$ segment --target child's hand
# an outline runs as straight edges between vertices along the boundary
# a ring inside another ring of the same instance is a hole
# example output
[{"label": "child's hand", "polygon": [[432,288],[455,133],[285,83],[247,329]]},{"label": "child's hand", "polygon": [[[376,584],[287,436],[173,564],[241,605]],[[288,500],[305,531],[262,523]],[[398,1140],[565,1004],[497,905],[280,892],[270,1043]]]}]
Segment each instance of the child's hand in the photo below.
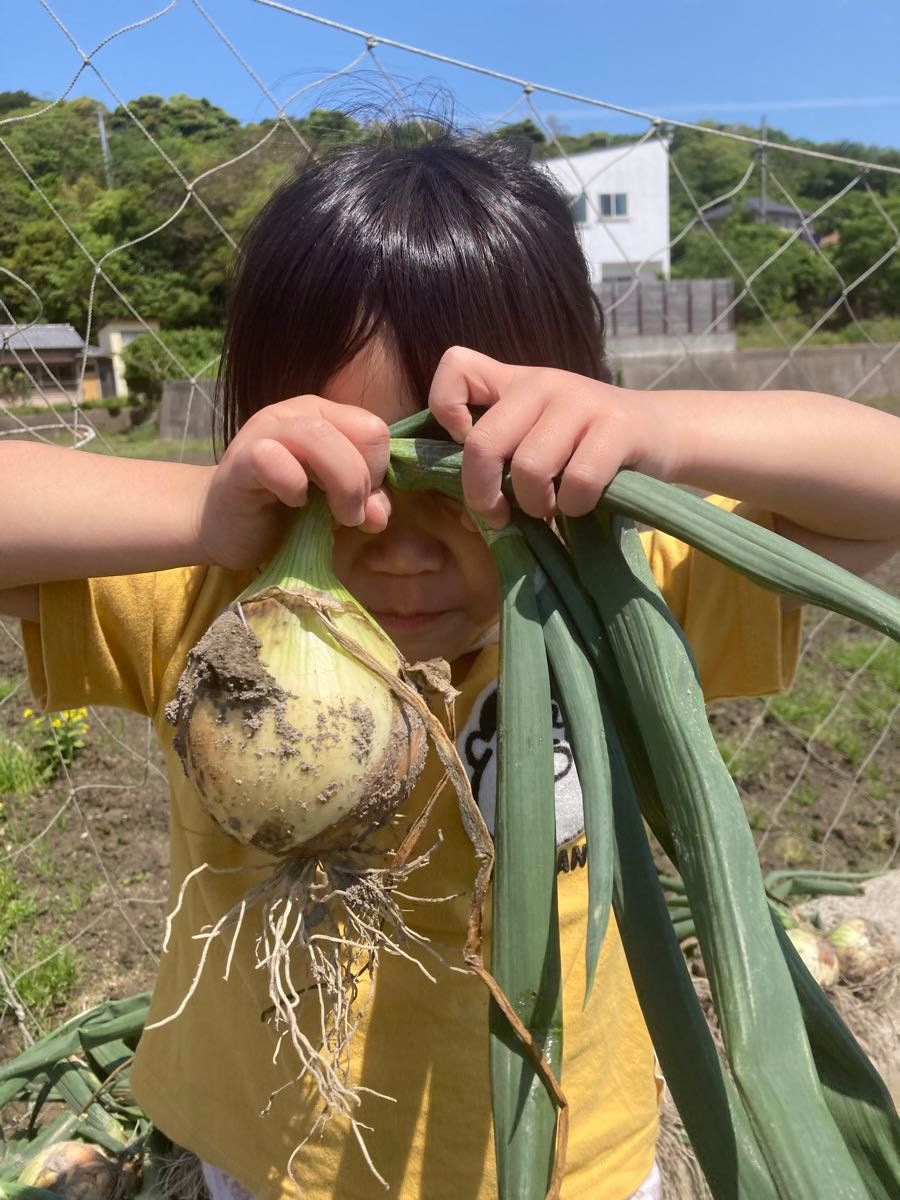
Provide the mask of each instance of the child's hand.
[{"label": "child's hand", "polygon": [[310,482],[322,488],[337,522],[375,532],[385,529],[390,509],[386,496],[379,490],[389,461],[389,434],[387,425],[371,412],[355,406],[335,403],[316,396],[301,396],[268,406],[250,417],[231,442],[212,475],[199,516],[199,538],[211,562],[234,569],[253,567],[266,560],[281,541],[290,511],[305,505]]},{"label": "child's hand", "polygon": [[[505,462],[510,462],[511,481],[518,503],[527,514],[546,519],[558,511],[576,517],[594,509],[605,486],[622,466],[632,467],[664,479],[671,475],[675,452],[675,434],[665,411],[653,394],[624,390],[562,370],[508,365],[474,351],[455,346],[445,353],[434,376],[429,399],[430,409],[448,432],[464,446],[462,477],[467,506],[495,527],[507,523],[511,508],[500,490]],[[470,405],[488,410],[473,424]]]}]

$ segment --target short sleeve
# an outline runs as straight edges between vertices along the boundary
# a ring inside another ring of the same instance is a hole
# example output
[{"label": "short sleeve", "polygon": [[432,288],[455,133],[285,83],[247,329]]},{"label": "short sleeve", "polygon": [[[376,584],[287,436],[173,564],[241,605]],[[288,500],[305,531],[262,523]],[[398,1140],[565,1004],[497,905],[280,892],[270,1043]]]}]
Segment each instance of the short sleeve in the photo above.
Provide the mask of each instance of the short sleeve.
[{"label": "short sleeve", "polygon": [[88,705],[122,707],[155,718],[175,684],[187,653],[222,608],[234,597],[249,577],[212,568],[189,567],[160,572],[41,584],[39,622],[22,621],[23,638],[31,689],[38,706],[51,711]]},{"label": "short sleeve", "polygon": [[51,711],[91,704],[126,708],[148,715],[153,711],[154,697],[152,658],[155,574],[145,574],[111,578],[47,583],[40,585],[40,622],[22,622],[24,646],[32,693],[40,707]]},{"label": "short sleeve", "polygon": [[[642,534],[645,551],[658,584],[694,652],[705,696],[708,701],[743,696],[756,696],[783,692],[791,686],[798,661],[802,611],[782,612],[780,595],[764,589],[730,567],[668,535],[653,530]],[[772,515],[758,508],[719,497],[707,497],[708,501],[771,529]]]}]

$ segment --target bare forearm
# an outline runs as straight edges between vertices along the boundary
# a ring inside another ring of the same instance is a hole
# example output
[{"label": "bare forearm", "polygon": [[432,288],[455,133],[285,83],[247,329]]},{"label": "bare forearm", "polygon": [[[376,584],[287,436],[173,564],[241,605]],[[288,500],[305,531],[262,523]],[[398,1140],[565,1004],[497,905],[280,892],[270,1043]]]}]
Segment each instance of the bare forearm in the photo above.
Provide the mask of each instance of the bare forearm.
[{"label": "bare forearm", "polygon": [[157,570],[206,561],[198,537],[199,517],[211,469],[181,464],[122,459],[12,440],[0,445],[0,590],[54,580]]},{"label": "bare forearm", "polygon": [[653,394],[676,424],[677,453],[673,473],[675,481],[762,505],[802,527],[831,537],[883,541],[900,541],[900,419],[868,407],[818,393],[784,392],[717,393],[685,391]]}]

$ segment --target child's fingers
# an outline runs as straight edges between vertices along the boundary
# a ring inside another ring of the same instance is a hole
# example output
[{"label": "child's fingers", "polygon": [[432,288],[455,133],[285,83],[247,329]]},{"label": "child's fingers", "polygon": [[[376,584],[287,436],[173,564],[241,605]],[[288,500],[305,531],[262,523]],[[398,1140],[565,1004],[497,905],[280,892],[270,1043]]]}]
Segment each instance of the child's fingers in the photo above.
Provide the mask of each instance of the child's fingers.
[{"label": "child's fingers", "polygon": [[595,508],[603,491],[625,460],[621,438],[614,427],[609,424],[591,427],[574,450],[563,472],[556,496],[556,504],[559,512],[572,517],[585,515]]},{"label": "child's fingers", "polygon": [[375,414],[355,405],[337,403],[315,395],[302,395],[273,405],[259,415],[265,422],[264,432],[270,433],[274,422],[279,431],[275,436],[282,438],[281,430],[288,428],[293,439],[302,438],[310,428],[309,423],[318,420],[326,422],[338,430],[361,454],[367,466],[372,487],[381,486],[389,461],[389,444],[390,434],[387,424]]},{"label": "child's fingers", "polygon": [[529,373],[520,384],[505,393],[503,405],[486,411],[479,419],[465,440],[461,476],[466,505],[491,525],[499,527],[509,521],[510,509],[501,489],[505,465],[541,415],[546,399],[546,394],[539,381]]},{"label": "child's fingers", "polygon": [[283,504],[292,508],[304,506],[308,497],[308,477],[302,465],[286,446],[272,438],[259,438],[248,451],[248,468],[254,483],[276,497]]},{"label": "child's fingers", "polygon": [[372,492],[365,504],[365,520],[360,527],[363,532],[370,533],[380,533],[386,529],[391,515],[391,504],[390,497],[386,490],[381,487]]},{"label": "child's fingers", "polygon": [[497,361],[484,354],[462,347],[452,347],[443,354],[433,378],[429,394],[429,407],[437,420],[457,442],[464,442],[473,428],[470,406],[488,408],[497,401],[521,369]]},{"label": "child's fingers", "polygon": [[390,432],[386,423],[375,414],[365,409],[348,404],[339,404],[323,399],[323,415],[352,442],[362,456],[367,466],[372,488],[379,487],[383,481],[390,461]]},{"label": "child's fingers", "polygon": [[326,494],[330,508],[337,522],[349,526],[361,526],[366,517],[365,506],[371,492],[371,478],[368,466],[360,450],[338,429],[327,419],[310,415],[279,423],[278,440],[304,467],[310,477]]},{"label": "child's fingers", "polygon": [[560,419],[559,415],[546,408],[532,428],[527,431],[512,455],[510,466],[510,476],[517,503],[528,515],[539,518],[548,518],[556,511],[557,503],[555,480],[570,461],[577,446],[585,431],[586,422],[578,419],[577,411],[572,412],[571,419]]}]

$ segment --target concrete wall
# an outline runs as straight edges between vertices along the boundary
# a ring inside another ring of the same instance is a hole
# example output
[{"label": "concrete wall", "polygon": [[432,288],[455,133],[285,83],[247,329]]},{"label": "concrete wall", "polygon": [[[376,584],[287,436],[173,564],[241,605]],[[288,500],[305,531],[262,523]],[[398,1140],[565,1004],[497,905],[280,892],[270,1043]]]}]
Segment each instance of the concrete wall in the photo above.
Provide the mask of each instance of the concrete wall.
[{"label": "concrete wall", "polygon": [[695,357],[682,354],[655,355],[643,357],[622,356],[613,360],[623,386],[638,388],[662,387],[671,389],[712,388],[725,390],[792,389],[817,391],[861,400],[900,395],[900,344],[804,347],[790,355],[788,351],[768,348],[744,350],[727,353],[705,353]]},{"label": "concrete wall", "polygon": [[[0,407],[0,433],[27,436],[26,429],[39,429],[43,432],[52,432],[57,429],[72,428],[73,424],[71,408],[68,403],[59,406],[59,418],[50,410],[45,414],[33,414],[22,416],[14,416]],[[134,424],[133,414],[141,410],[121,409],[114,415],[103,408],[87,410],[81,419],[100,433],[113,433],[127,431]]]},{"label": "concrete wall", "polygon": [[184,438],[210,438],[212,433],[212,412],[214,389],[214,380],[201,380],[194,384],[186,380],[164,382],[159,415],[160,436],[165,439],[180,440]]},{"label": "concrete wall", "polygon": [[[709,341],[689,356],[671,339],[636,339],[617,355],[613,343],[611,358],[621,386],[640,388],[656,387],[737,390],[754,390],[763,387],[817,391],[864,400],[892,395],[900,397],[900,345],[816,347],[802,348],[789,359],[787,353],[773,349],[717,351],[709,350]],[[213,381],[202,381],[193,387],[188,381],[166,382],[160,409],[160,436],[167,439],[208,438],[211,432]],[[653,349],[667,343],[673,347],[669,353],[636,354],[641,342]],[[897,351],[882,367],[877,366],[893,350]],[[724,341],[727,335],[709,335]]]}]

